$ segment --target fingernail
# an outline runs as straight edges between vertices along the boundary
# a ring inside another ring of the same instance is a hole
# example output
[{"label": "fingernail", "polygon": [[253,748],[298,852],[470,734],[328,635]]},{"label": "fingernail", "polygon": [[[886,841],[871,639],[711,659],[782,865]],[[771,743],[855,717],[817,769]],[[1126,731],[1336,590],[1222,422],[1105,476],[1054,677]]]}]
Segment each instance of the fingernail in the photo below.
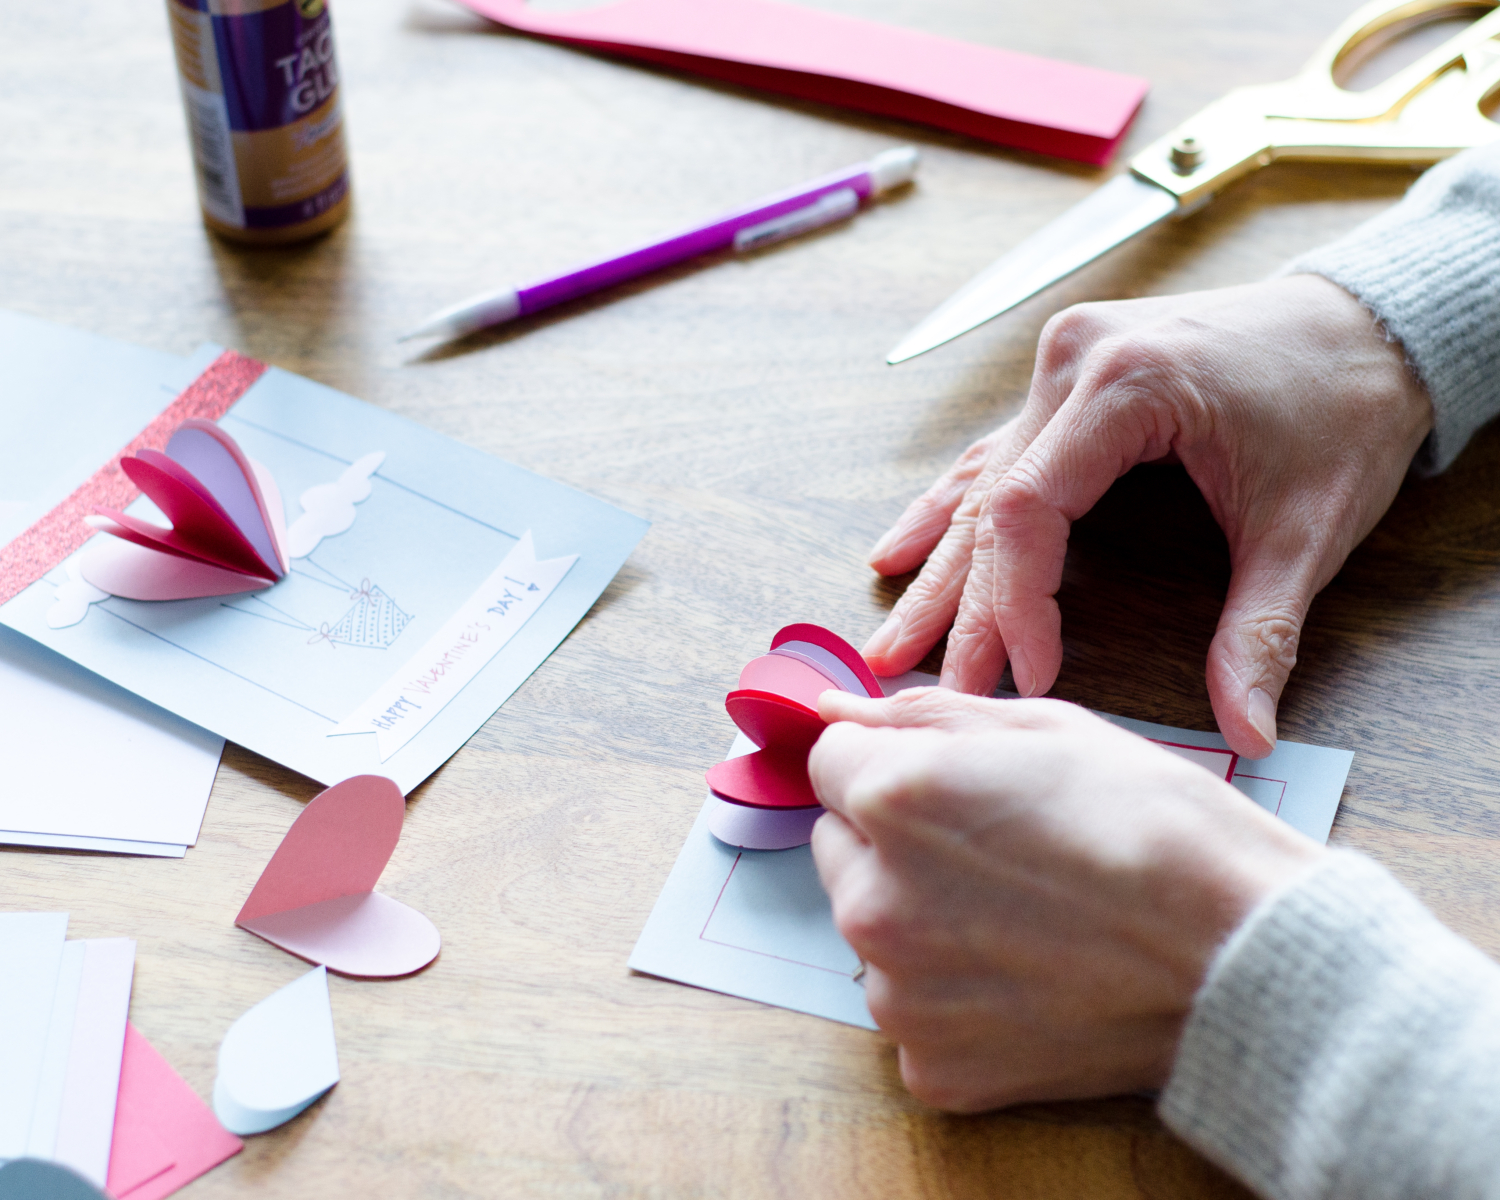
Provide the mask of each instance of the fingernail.
[{"label": "fingernail", "polygon": [[888,651],[898,636],[902,623],[900,616],[892,614],[868,641],[862,652],[865,657],[882,656]]},{"label": "fingernail", "polygon": [[1035,690],[1035,678],[1025,654],[1021,649],[1011,650],[1009,655],[1014,685],[1018,693],[1023,697],[1029,697],[1033,695]]},{"label": "fingernail", "polygon": [[881,536],[869,553],[868,562],[872,566],[889,552],[896,539],[896,528],[892,527]]},{"label": "fingernail", "polygon": [[1249,693],[1247,709],[1247,717],[1250,724],[1273,749],[1276,743],[1276,706],[1270,695],[1262,688],[1253,688]]}]

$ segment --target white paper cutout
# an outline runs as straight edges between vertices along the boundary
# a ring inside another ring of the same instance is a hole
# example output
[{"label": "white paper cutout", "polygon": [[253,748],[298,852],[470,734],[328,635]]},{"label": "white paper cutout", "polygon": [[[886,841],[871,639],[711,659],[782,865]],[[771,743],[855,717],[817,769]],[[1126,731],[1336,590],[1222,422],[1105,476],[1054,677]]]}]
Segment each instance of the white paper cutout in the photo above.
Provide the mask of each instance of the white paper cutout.
[{"label": "white paper cutout", "polygon": [[220,1046],[213,1096],[214,1112],[225,1129],[242,1136],[274,1129],[304,1110],[340,1081],[325,967],[320,965],[256,1004],[233,1023]]},{"label": "white paper cutout", "polygon": [[287,529],[286,548],[289,558],[303,558],[312,552],[323,538],[347,531],[353,524],[357,514],[354,505],[368,498],[372,489],[369,477],[379,468],[386,456],[385,451],[375,451],[360,458],[343,471],[336,481],[317,485],[304,491],[299,499],[304,513]]},{"label": "white paper cutout", "polygon": [[[804,845],[810,841],[813,826],[826,810],[820,807],[771,810],[755,808],[730,802],[710,793],[706,824],[713,835],[728,846],[768,851],[777,851]],[[751,753],[756,748],[749,743]]]},{"label": "white paper cutout", "polygon": [[55,629],[68,627],[78,623],[86,616],[90,605],[108,598],[110,594],[92,585],[81,577],[79,559],[73,558],[66,565],[67,580],[57,588],[54,603],[45,616],[49,627]]}]

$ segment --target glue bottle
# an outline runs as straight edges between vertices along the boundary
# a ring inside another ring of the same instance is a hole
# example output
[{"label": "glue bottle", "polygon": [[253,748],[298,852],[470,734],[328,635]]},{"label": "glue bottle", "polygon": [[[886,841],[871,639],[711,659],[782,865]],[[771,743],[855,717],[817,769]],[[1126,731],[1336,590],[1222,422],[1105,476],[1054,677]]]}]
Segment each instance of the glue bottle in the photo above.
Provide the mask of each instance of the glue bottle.
[{"label": "glue bottle", "polygon": [[204,221],[212,230],[238,241],[259,244],[293,242],[326,231],[341,222],[349,211],[349,182],[330,14],[325,0],[166,0]]}]

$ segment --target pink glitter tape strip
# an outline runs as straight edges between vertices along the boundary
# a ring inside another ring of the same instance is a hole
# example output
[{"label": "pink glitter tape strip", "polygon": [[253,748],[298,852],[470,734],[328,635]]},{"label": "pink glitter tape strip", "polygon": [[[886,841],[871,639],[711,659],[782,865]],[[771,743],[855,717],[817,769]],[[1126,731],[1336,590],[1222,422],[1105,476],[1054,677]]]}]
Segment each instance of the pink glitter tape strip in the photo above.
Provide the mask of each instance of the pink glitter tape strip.
[{"label": "pink glitter tape strip", "polygon": [[232,351],[225,351],[135,438],[65,500],[0,550],[0,605],[7,602],[79,549],[96,532],[82,521],[97,505],[123,509],[140,494],[119,466],[121,459],[146,448],[161,450],[180,424],[191,417],[217,421],[268,369],[265,364]]}]

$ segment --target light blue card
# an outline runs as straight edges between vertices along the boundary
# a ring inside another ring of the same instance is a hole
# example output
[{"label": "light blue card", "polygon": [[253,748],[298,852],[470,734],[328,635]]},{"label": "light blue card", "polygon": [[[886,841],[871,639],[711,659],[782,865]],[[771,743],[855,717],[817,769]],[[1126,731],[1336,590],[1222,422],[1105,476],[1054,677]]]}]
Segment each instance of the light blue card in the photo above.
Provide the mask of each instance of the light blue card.
[{"label": "light blue card", "polygon": [[172,355],[84,333],[21,314],[0,310],[0,363],[3,367],[3,384],[0,388],[0,444],[9,451],[4,471],[0,473],[0,546],[4,546],[65,498],[131,440],[173,399],[191,377],[184,378],[185,361]]},{"label": "light blue card", "polygon": [[[714,802],[711,796],[698,816],[631,955],[628,966],[637,971],[861,1027],[876,1029],[865,1001],[857,955],[838,932],[809,847],[777,851],[744,850],[721,843],[708,831],[707,814]],[[1234,761],[1232,784],[1253,801],[1319,842],[1326,842],[1353,758],[1351,751],[1281,741],[1267,759]],[[1222,736],[1099,714],[1114,723],[1156,741],[1217,751],[1228,749]],[[935,677],[913,672],[884,682],[888,694],[906,687],[936,683]],[[755,746],[739,733],[729,755],[751,752]]]},{"label": "light blue card", "polygon": [[[357,459],[384,452],[350,528],[322,540],[270,589],[233,596],[145,603],[110,597],[92,604],[78,623],[54,627],[70,559],[0,608],[0,621],[150,701],[325,784],[363,773],[387,774],[407,793],[452,755],[547,657],[595,602],[649,525],[601,501],[305,379],[272,367],[218,422],[276,481],[290,523],[302,513],[298,498],[315,485],[332,483]],[[457,666],[478,615],[493,641]],[[160,522],[154,506],[142,496],[128,511]]]}]

